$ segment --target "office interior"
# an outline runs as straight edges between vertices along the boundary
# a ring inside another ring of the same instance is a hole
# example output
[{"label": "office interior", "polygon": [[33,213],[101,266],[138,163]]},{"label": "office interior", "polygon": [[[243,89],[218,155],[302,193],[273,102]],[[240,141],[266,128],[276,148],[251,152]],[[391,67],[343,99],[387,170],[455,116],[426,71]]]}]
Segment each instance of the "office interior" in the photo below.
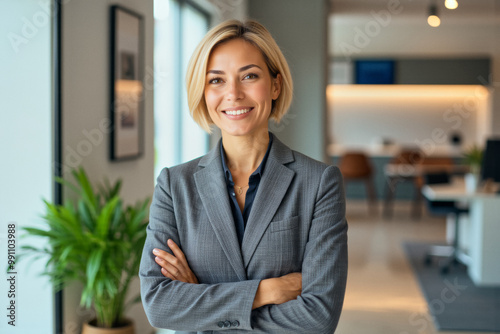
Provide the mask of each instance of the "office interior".
[{"label": "office interior", "polygon": [[[293,149],[330,164],[340,164],[343,153],[363,151],[375,168],[376,205],[370,208],[365,185],[352,182],[346,183],[349,230],[349,274],[344,308],[337,333],[438,333],[416,279],[401,247],[404,241],[448,242],[450,238],[450,222],[427,211],[422,197],[419,217],[413,216],[414,187],[410,184],[401,184],[395,195],[390,218],[384,216],[386,180],[383,169],[402,148],[416,147],[427,156],[445,156],[460,164],[463,150],[474,145],[484,146],[487,139],[500,137],[500,0],[459,1],[458,9],[448,11],[441,2],[437,2],[441,24],[437,27],[428,26],[427,18],[431,1],[375,0],[121,0],[15,1],[2,0],[0,13],[2,25],[1,100],[2,165],[0,201],[2,246],[7,237],[6,225],[16,223],[19,238],[22,226],[41,226],[42,199],[62,200],[54,184],[56,173],[68,175],[72,168],[83,166],[93,181],[123,179],[122,197],[132,202],[152,195],[156,177],[161,167],[175,165],[206,153],[218,140],[217,132],[209,137],[193,123],[185,106],[182,78],[189,52],[209,27],[228,19],[254,18],[266,26],[277,41],[289,63],[294,80],[294,102],[282,123],[269,125],[272,132]],[[119,5],[141,14],[143,25],[143,108],[141,152],[136,159],[111,161],[109,119],[110,61],[110,5]],[[19,317],[15,330],[4,321],[0,322],[1,333],[80,333],[81,323],[93,314],[79,306],[81,287],[75,284],[56,296],[49,280],[40,274],[44,266],[42,262],[19,263],[18,297]],[[356,67],[360,61],[389,61],[393,74],[391,83],[356,84]],[[134,321],[137,333],[170,333],[150,327],[140,302],[127,313]],[[447,70],[438,64],[440,60],[463,63]],[[2,279],[0,300],[6,301],[6,282]],[[139,281],[132,282],[132,292],[139,292]],[[423,61],[424,71],[411,71]],[[458,145],[450,141],[456,134],[461,138]]]}]

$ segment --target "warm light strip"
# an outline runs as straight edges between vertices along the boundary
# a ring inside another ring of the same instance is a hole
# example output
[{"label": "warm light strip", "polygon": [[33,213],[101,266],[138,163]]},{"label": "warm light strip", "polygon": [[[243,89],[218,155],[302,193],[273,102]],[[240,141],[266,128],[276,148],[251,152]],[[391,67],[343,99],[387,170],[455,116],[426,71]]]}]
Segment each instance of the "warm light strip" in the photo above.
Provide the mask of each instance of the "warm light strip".
[{"label": "warm light strip", "polygon": [[377,98],[395,98],[418,97],[475,97],[485,99],[489,96],[489,91],[485,86],[479,85],[327,85],[327,98],[344,97],[351,97],[360,98],[364,97]]}]

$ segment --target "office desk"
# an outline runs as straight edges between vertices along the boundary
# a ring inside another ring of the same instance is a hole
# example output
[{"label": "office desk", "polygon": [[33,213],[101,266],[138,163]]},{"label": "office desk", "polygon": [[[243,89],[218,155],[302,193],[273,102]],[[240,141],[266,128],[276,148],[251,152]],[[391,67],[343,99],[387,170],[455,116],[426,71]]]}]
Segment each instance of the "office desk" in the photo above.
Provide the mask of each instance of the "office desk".
[{"label": "office desk", "polygon": [[411,182],[415,188],[415,193],[412,208],[412,217],[416,219],[421,218],[422,196],[422,190],[418,181],[424,174],[428,173],[445,172],[455,174],[455,173],[462,174],[468,171],[468,167],[463,165],[420,164],[389,163],[384,167],[384,174],[387,182],[386,186],[383,215],[389,219],[392,215],[395,191],[398,184],[404,182]]},{"label": "office desk", "polygon": [[465,190],[465,186],[463,181],[445,185],[427,185],[421,188],[423,195],[430,200],[435,201],[468,201],[470,210],[469,215],[469,228],[470,234],[468,239],[470,262],[468,266],[468,273],[475,284],[479,286],[500,286],[500,195],[495,193],[482,193],[480,192],[470,193]]}]

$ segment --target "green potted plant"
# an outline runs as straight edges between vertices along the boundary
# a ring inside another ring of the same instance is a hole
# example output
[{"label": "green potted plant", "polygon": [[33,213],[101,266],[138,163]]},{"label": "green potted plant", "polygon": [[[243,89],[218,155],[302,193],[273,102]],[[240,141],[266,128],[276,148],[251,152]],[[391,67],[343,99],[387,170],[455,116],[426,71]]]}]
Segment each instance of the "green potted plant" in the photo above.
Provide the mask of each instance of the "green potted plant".
[{"label": "green potted plant", "polygon": [[126,302],[128,289],[131,281],[138,273],[141,256],[146,237],[147,215],[149,198],[134,205],[125,206],[119,195],[121,180],[112,185],[107,181],[98,187],[98,191],[94,190],[84,170],[80,168],[72,172],[76,185],[58,178],[58,182],[75,192],[77,196],[75,201],[66,201],[62,206],[45,201],[46,211],[43,217],[47,229],[24,228],[28,235],[46,238],[48,247],[40,248],[28,246],[23,247],[26,254],[32,253],[47,260],[45,274],[49,276],[58,291],[71,282],[76,281],[82,282],[83,288],[80,304],[86,308],[94,308],[97,318],[83,326],[83,333],[100,333],[98,328],[122,328],[125,333],[134,333],[133,323],[125,318],[126,307],[141,300],[139,296]]},{"label": "green potted plant", "polygon": [[477,188],[479,181],[479,177],[483,156],[483,151],[478,145],[473,145],[463,153],[464,163],[469,166],[469,172],[465,176],[465,184],[467,191],[471,192],[475,192]]}]

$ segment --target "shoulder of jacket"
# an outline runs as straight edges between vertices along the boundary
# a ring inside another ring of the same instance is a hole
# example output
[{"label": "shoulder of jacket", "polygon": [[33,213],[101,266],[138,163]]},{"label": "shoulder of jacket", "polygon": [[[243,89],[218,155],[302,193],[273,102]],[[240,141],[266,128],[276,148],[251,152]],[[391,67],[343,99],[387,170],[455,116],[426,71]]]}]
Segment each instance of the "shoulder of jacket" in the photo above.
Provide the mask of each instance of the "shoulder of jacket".
[{"label": "shoulder of jacket", "polygon": [[190,161],[168,168],[170,176],[188,175],[191,175],[196,171],[199,169],[199,163],[202,158],[203,157],[199,157]]},{"label": "shoulder of jacket", "polygon": [[308,156],[299,152],[292,150],[292,152],[294,156],[294,164],[295,164],[300,167],[306,167],[314,170],[323,171],[328,168],[332,166],[332,165],[326,163],[315,159]]}]

